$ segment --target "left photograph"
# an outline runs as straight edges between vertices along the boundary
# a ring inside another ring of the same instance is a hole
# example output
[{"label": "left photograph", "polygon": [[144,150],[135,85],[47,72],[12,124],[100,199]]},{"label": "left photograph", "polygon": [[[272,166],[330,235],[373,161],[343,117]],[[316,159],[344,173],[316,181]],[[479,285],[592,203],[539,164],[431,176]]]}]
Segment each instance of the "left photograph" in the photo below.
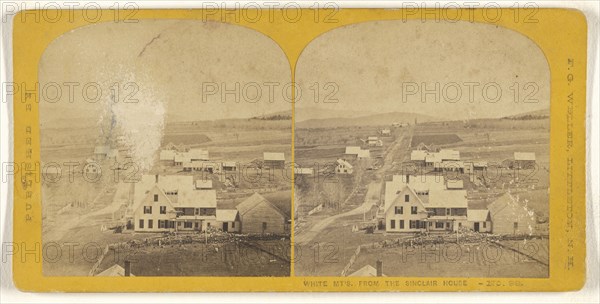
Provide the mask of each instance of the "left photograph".
[{"label": "left photograph", "polygon": [[55,39],[44,52],[38,68],[42,208],[43,274],[48,276],[290,276],[290,227],[292,171],[292,134],[290,66],[281,48],[264,34],[237,25],[189,20],[140,20],[136,23],[100,23],[75,29]]}]

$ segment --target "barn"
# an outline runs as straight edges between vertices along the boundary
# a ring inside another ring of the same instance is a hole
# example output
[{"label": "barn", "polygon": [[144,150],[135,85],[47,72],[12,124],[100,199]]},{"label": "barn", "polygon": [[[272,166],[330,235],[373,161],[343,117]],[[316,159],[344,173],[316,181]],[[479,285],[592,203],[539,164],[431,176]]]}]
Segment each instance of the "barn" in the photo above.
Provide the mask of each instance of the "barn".
[{"label": "barn", "polygon": [[535,213],[527,208],[527,207],[520,203],[516,197],[507,192],[489,205],[488,206],[492,223],[492,233],[497,234],[532,234],[536,225]]},{"label": "barn", "polygon": [[241,203],[237,205],[236,209],[238,210],[239,218],[241,222],[240,233],[256,233],[263,234],[267,233],[276,234],[282,234],[286,233],[285,229],[286,223],[286,216],[281,210],[258,193],[254,193],[254,194]]}]

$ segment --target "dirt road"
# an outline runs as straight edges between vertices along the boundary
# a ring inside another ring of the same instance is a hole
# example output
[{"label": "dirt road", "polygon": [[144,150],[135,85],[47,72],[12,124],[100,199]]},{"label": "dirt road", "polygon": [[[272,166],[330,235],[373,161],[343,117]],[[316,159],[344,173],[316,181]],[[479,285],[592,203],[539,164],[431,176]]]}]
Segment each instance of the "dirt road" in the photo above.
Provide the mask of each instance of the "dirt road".
[{"label": "dirt road", "polygon": [[[378,178],[379,182],[371,182],[368,186],[367,194],[363,203],[355,209],[339,214],[328,217],[317,223],[311,227],[304,230],[295,235],[294,240],[295,244],[303,245],[307,244],[313,240],[319,233],[339,218],[360,214],[366,212],[379,203],[379,197],[384,183],[381,178]],[[383,166],[376,171],[376,175],[379,177],[384,176],[386,171],[392,167],[393,161],[399,150],[402,149],[401,144],[405,135],[404,134],[394,142],[393,146],[389,148],[384,158]],[[359,186],[358,182],[351,195],[349,195],[346,201],[350,199]],[[410,130],[407,132],[413,134]]]}]

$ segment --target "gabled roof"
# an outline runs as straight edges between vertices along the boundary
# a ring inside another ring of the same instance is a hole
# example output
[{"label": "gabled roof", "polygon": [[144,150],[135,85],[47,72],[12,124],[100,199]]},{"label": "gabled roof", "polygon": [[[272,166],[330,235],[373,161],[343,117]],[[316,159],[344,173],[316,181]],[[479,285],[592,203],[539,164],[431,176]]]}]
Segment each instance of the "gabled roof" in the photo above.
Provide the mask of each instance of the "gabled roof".
[{"label": "gabled roof", "polygon": [[393,201],[389,202],[386,201],[385,204],[384,209],[386,214],[388,212],[390,208],[398,203],[403,203],[403,192],[404,194],[406,190],[413,194],[413,196],[417,198],[417,201],[421,206],[424,210],[427,206],[427,205],[422,199],[422,197],[417,194],[412,187],[405,185],[395,197]]},{"label": "gabled roof", "polygon": [[137,210],[138,205],[146,198],[148,192],[156,185],[162,192],[178,192],[183,189],[192,189],[194,185],[192,176],[172,175],[158,175],[158,182],[156,175],[142,175],[141,179],[134,184],[134,199],[133,210]]},{"label": "gabled roof", "polygon": [[514,158],[515,160],[534,161],[536,160],[536,156],[534,152],[514,152]]},{"label": "gabled roof", "polygon": [[208,151],[203,149],[197,148],[192,148],[186,153],[186,157],[190,158],[192,160],[209,160],[209,155]]},{"label": "gabled roof", "polygon": [[508,213],[512,217],[516,219],[528,218],[533,220],[535,217],[535,213],[522,204],[513,196],[507,192],[499,197],[494,201],[488,205],[488,209],[492,218],[504,212]]},{"label": "gabled roof", "polygon": [[437,163],[442,161],[442,160],[437,153],[432,153],[434,154],[429,154],[425,157],[425,161],[429,163]]},{"label": "gabled roof", "polygon": [[286,216],[278,207],[274,205],[259,194],[258,193],[254,193],[254,194],[236,206],[236,208],[239,212],[240,216],[242,216],[257,206],[261,204],[266,204],[277,212],[279,213],[285,218]]},{"label": "gabled roof", "polygon": [[370,151],[365,149],[366,150],[361,149],[358,154],[358,158],[369,158],[370,156]]},{"label": "gabled roof", "polygon": [[237,209],[217,209],[216,212],[216,220],[220,222],[233,222],[239,220],[238,215],[239,213]]},{"label": "gabled roof", "polygon": [[336,161],[338,165],[341,165],[347,168],[352,169],[353,167],[350,163],[342,159],[337,159],[337,161]]},{"label": "gabled roof", "polygon": [[159,155],[159,159],[162,161],[166,161],[171,160],[171,161],[175,159],[176,151],[174,150],[161,150]]},{"label": "gabled roof", "polygon": [[196,179],[195,184],[196,189],[212,189],[213,187],[213,181],[211,180],[197,180]]},{"label": "gabled roof", "polygon": [[285,161],[285,157],[284,153],[276,152],[264,152],[263,155],[263,159],[266,161]]},{"label": "gabled roof", "polygon": [[173,207],[186,208],[216,208],[217,205],[216,192],[215,190],[196,190],[189,188],[183,188],[178,191],[177,202]]},{"label": "gabled roof", "polygon": [[190,162],[191,160],[187,154],[183,153],[176,153],[175,158],[174,156],[174,161],[178,163],[182,162],[180,163]]},{"label": "gabled roof", "polygon": [[[377,276],[377,272],[376,268],[370,265],[366,265],[349,275],[347,276],[356,277],[375,277]],[[383,277],[387,276],[384,274],[382,274]]]},{"label": "gabled roof", "polygon": [[467,212],[467,220],[473,222],[481,222],[490,221],[490,213],[488,209],[468,209]]},{"label": "gabled roof", "polygon": [[[125,269],[119,265],[118,264],[114,264],[114,265],[110,267],[96,275],[94,276],[102,276],[106,277],[107,276],[111,277],[120,276],[125,276]],[[130,276],[134,276],[136,275],[130,274]]]},{"label": "gabled roof", "polygon": [[437,189],[429,191],[429,199],[426,207],[431,208],[468,208],[467,194],[466,190],[442,190]]},{"label": "gabled roof", "polygon": [[456,150],[447,149],[443,149],[438,152],[438,156],[443,160],[460,160],[460,152]]},{"label": "gabled roof", "polygon": [[416,161],[425,161],[425,159],[428,154],[428,152],[424,150],[413,150],[411,153],[411,160]]},{"label": "gabled roof", "polygon": [[464,180],[447,180],[447,188],[450,189],[462,189],[464,188],[463,181]]}]

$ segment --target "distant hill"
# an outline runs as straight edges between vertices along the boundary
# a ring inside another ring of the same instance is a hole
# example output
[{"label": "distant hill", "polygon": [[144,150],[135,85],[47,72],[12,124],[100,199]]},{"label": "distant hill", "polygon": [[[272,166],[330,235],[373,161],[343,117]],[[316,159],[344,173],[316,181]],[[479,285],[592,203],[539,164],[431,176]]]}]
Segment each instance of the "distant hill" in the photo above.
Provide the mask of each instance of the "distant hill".
[{"label": "distant hill", "polygon": [[390,125],[396,122],[413,124],[416,118],[418,123],[425,122],[442,121],[448,119],[444,119],[426,115],[412,113],[396,112],[390,112],[392,113],[374,114],[364,116],[348,118],[334,118],[312,119],[301,121],[300,122],[296,121],[296,128],[322,128],[346,126],[357,126],[380,125]]},{"label": "distant hill", "polygon": [[295,121],[298,122],[309,120],[319,119],[334,118],[353,118],[377,114],[376,112],[353,111],[351,110],[343,110],[325,109],[313,107],[304,107],[300,108],[295,108]]},{"label": "distant hill", "polygon": [[550,110],[548,109],[544,109],[542,110],[532,111],[518,114],[509,116],[502,117],[502,119],[523,120],[528,120],[545,119],[550,117]]}]

